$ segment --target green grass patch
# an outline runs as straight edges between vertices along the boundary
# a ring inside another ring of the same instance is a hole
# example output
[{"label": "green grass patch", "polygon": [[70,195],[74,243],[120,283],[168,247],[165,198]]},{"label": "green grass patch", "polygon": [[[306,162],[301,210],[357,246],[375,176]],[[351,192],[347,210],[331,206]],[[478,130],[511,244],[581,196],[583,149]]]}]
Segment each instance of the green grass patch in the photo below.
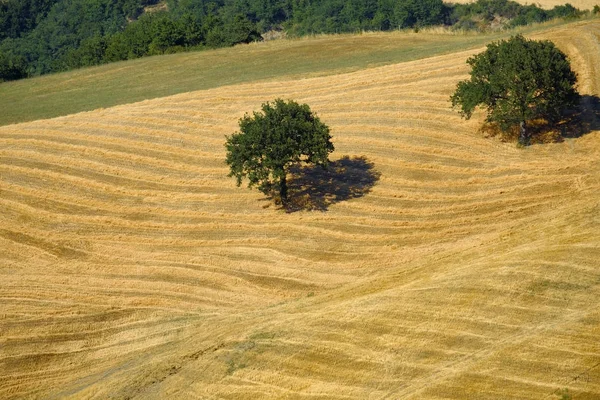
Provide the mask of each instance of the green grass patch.
[{"label": "green grass patch", "polygon": [[[232,48],[151,57],[0,84],[0,125],[10,124],[54,117],[193,91],[260,80],[329,75],[419,59],[479,47],[490,41],[510,36],[510,32],[487,34],[464,34],[420,31],[420,33],[400,32],[323,36],[240,45]],[[557,23],[527,28],[525,32],[544,29],[558,24]]]}]

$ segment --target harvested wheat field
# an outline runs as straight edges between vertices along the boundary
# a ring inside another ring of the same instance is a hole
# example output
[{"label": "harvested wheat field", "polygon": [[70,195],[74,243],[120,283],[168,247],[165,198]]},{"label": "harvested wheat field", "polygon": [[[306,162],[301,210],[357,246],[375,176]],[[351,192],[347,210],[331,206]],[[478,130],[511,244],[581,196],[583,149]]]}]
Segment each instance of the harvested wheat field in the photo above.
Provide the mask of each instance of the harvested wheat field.
[{"label": "harvested wheat field", "polygon": [[[557,399],[564,395],[577,399],[600,399],[600,134],[598,121],[591,112],[589,133],[557,144],[535,145],[524,149],[478,133],[481,118],[465,122],[449,106],[448,99],[458,80],[466,78],[471,51],[326,77],[250,83],[201,91],[36,122],[0,127],[0,398],[263,399]],[[335,147],[330,171],[296,174],[289,190],[296,205],[315,209],[284,212],[257,191],[236,187],[224,162],[224,135],[234,133],[239,118],[277,96],[308,103],[331,128]],[[586,21],[536,34],[535,38],[551,38],[571,57],[580,80],[579,91],[590,99],[600,94],[600,22]]]}]

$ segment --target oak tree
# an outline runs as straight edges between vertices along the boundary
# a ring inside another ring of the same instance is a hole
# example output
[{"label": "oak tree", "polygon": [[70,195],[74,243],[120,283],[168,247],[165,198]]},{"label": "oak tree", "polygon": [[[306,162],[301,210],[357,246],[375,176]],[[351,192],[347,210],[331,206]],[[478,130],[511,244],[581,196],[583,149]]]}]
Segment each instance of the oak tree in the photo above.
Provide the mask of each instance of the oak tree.
[{"label": "oak tree", "polygon": [[329,128],[312,112],[307,104],[300,104],[294,101],[286,101],[277,98],[273,103],[267,102],[262,105],[261,111],[245,115],[239,122],[239,131],[228,137],[225,144],[227,152],[226,161],[230,168],[229,177],[235,177],[239,187],[245,177],[249,180],[249,187],[257,186],[263,193],[268,194],[275,190],[284,204],[287,199],[287,177],[288,169],[293,163],[303,162],[326,166],[328,162],[328,156],[334,149],[331,139]]},{"label": "oak tree", "polygon": [[554,124],[559,121],[564,110],[575,105],[578,95],[574,86],[576,82],[576,74],[572,71],[568,57],[550,41],[528,40],[520,34],[509,39],[489,44],[486,51],[468,59],[467,63],[471,66],[470,79],[459,82],[455,92],[451,97],[453,107],[459,108],[461,115],[469,120],[476,107],[481,106],[487,110],[487,122],[497,123],[504,132],[515,126],[521,125],[521,139],[527,138],[526,125],[527,121],[540,118]]}]

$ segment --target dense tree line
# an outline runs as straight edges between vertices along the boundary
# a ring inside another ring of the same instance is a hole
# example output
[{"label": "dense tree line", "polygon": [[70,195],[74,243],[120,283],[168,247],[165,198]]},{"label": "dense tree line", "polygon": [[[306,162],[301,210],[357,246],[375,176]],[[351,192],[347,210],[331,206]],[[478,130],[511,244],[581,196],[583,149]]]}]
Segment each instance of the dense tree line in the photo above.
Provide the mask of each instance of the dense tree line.
[{"label": "dense tree line", "polygon": [[508,0],[479,0],[475,3],[462,5],[446,4],[439,0],[167,0],[165,10],[156,12],[144,12],[145,7],[156,4],[160,0],[2,0],[0,6],[0,82],[57,71],[152,55],[184,51],[192,49],[221,47],[261,40],[261,34],[273,29],[284,30],[291,35],[299,35],[416,28],[433,25],[445,25],[465,29],[486,29],[499,19],[508,27],[560,17],[578,17],[582,12],[567,4],[547,11],[533,5],[523,6]]},{"label": "dense tree line", "polygon": [[485,30],[491,26],[494,21],[507,28],[543,22],[557,18],[579,18],[585,13],[568,3],[564,5],[557,6],[550,10],[543,9],[534,4],[524,5],[508,0],[479,0],[474,3],[456,5],[452,7],[452,10],[446,23],[456,28]]},{"label": "dense tree line", "polygon": [[128,20],[139,15],[147,1],[143,0],[24,0],[29,6],[24,8],[20,19],[14,16],[14,10],[19,9],[22,0],[9,0],[2,9],[0,16],[6,36],[0,45],[0,79],[37,75],[63,70],[68,68],[64,61],[68,53],[78,48],[89,39],[95,36],[107,38],[123,30]]}]

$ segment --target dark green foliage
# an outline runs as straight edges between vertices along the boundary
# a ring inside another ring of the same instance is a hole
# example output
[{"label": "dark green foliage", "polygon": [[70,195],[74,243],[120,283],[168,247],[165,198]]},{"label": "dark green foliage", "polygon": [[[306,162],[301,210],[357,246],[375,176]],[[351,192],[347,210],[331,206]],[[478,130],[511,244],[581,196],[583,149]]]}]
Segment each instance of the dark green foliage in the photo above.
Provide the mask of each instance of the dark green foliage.
[{"label": "dark green foliage", "polygon": [[155,13],[142,16],[139,20],[134,23],[129,24],[123,33],[126,42],[129,49],[128,58],[131,59],[142,57],[148,55],[164,54],[167,49],[178,46],[183,46],[185,35],[184,27],[179,22],[170,15],[166,13]]},{"label": "dark green foliage", "polygon": [[204,40],[204,31],[198,20],[193,15],[187,14],[179,16],[163,12],[142,15],[138,20],[127,25],[124,31],[111,36],[107,40],[107,44],[103,61],[108,62],[137,58],[145,56],[169,53],[202,44]]},{"label": "dark green foliage", "polygon": [[225,24],[221,19],[213,18],[211,22],[210,29],[206,35],[206,45],[214,48],[234,45],[240,43],[249,43],[262,40],[261,34],[258,31],[255,24],[242,14],[237,14],[230,23]]},{"label": "dark green foliage", "polygon": [[109,38],[103,59],[104,62],[114,62],[118,61],[127,60],[129,55],[129,49],[130,42],[127,41],[124,33],[117,33]]},{"label": "dark green foliage", "polygon": [[396,21],[399,27],[403,28],[419,26],[428,26],[442,23],[445,9],[443,2],[440,0],[407,0],[402,2],[398,2],[395,11]]},{"label": "dark green foliage", "polygon": [[573,6],[569,2],[564,5],[559,5],[554,7],[550,12],[551,18],[562,18],[573,19],[581,16],[582,12]]},{"label": "dark green foliage", "polygon": [[446,8],[441,0],[334,0],[310,3],[309,1],[297,0],[292,2],[292,17],[286,24],[290,31],[295,34],[355,32],[363,30],[384,30],[409,28],[417,26],[426,26],[438,24],[443,24],[445,20]]},{"label": "dark green foliage", "polygon": [[6,38],[17,38],[26,33],[34,29],[40,21],[44,19],[46,15],[53,5],[60,0],[7,0],[5,1],[0,1],[0,42]]},{"label": "dark green foliage", "polygon": [[68,69],[78,68],[83,67],[101,64],[103,62],[108,44],[108,40],[102,36],[99,35],[83,40],[78,48],[71,49],[66,55],[63,60]]},{"label": "dark green foliage", "polygon": [[564,109],[573,106],[577,99],[577,93],[575,89],[576,77],[565,54],[560,51],[552,42],[529,40],[519,34],[506,41],[500,41],[488,45],[486,51],[468,59],[467,63],[472,67],[469,80],[459,82],[455,93],[451,98],[453,106],[459,108],[460,112],[466,119],[470,118],[476,107],[481,106],[487,110],[487,121],[499,124],[504,131],[525,121],[541,118],[553,123],[559,120]]},{"label": "dark green foliage", "polygon": [[145,0],[59,0],[52,6],[43,19],[38,22],[34,29],[14,40],[6,40],[0,44],[0,51],[18,55],[27,61],[27,75],[38,75],[50,72],[69,69],[72,57],[69,53],[78,48],[88,39],[99,36],[106,37],[122,30],[127,25],[127,14],[143,4]]},{"label": "dark green foliage", "polygon": [[25,63],[23,59],[10,57],[0,52],[0,82],[20,79],[26,77]]},{"label": "dark green foliage", "polygon": [[245,15],[239,14],[234,19],[228,30],[228,43],[231,45],[239,43],[249,43],[262,40],[261,34],[257,30],[255,24],[250,21]]},{"label": "dark green foliage", "polygon": [[287,201],[287,178],[288,168],[295,163],[303,162],[324,166],[328,164],[328,156],[334,149],[328,127],[312,112],[307,104],[299,104],[293,101],[286,102],[278,98],[272,103],[263,103],[261,112],[255,112],[251,115],[246,115],[239,121],[240,131],[228,137],[225,146],[227,150],[226,162],[230,167],[229,176],[235,177],[238,187],[246,177],[249,181],[249,187],[257,186],[263,193],[268,194],[274,189],[279,193],[282,202]]},{"label": "dark green foliage", "polygon": [[471,29],[475,27],[480,30],[490,29],[493,21],[499,23],[503,23],[505,27],[513,27],[547,21],[556,18],[578,18],[584,13],[567,3],[563,6],[557,6],[551,10],[546,10],[541,8],[534,4],[526,5],[522,5],[514,1],[508,0],[479,0],[474,3],[453,5],[447,23],[458,28],[462,28]]}]

